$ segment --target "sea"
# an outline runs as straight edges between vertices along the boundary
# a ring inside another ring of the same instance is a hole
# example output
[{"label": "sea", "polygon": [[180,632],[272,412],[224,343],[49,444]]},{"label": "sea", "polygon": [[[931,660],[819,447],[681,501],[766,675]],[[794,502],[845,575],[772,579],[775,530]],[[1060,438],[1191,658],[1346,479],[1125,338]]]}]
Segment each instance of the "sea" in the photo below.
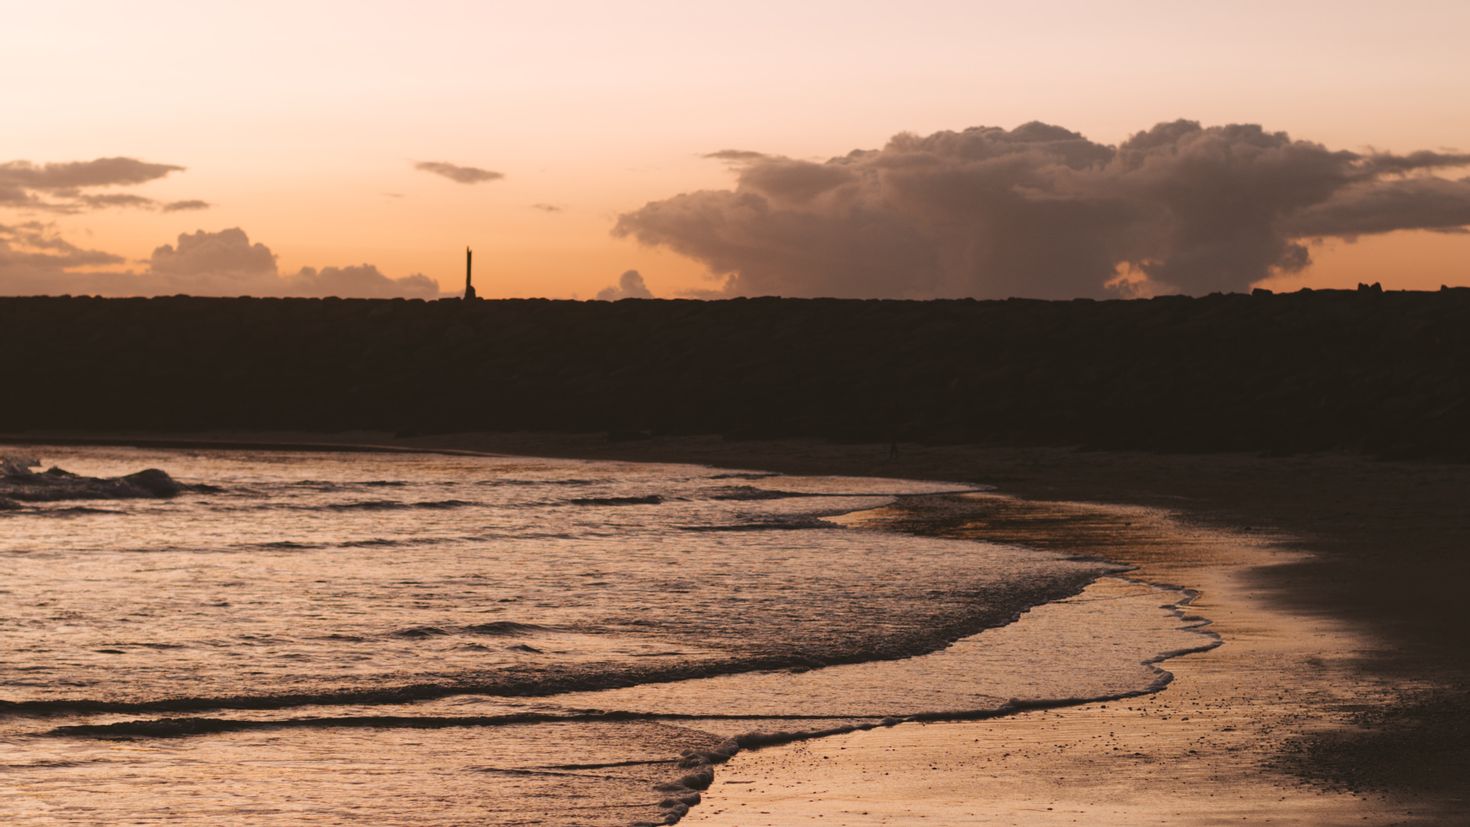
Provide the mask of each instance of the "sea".
[{"label": "sea", "polygon": [[892,479],[788,475],[700,466],[438,453],[59,446],[5,446],[0,485],[0,824],[173,824],[618,825],[674,823],[700,804],[712,777],[742,752],[870,728],[988,717],[1158,690],[1169,680],[1160,658],[1209,644],[1181,612],[1186,593],[1133,580],[1122,567],[1056,550],[876,529],[862,515],[922,498],[976,496],[977,486]]}]

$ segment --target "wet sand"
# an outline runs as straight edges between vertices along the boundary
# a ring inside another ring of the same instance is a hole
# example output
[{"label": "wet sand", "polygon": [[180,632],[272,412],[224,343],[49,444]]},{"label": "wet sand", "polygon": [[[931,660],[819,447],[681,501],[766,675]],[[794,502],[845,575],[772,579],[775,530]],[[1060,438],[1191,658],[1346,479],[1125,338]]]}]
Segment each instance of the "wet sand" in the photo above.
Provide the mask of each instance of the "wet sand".
[{"label": "wet sand", "polygon": [[[703,463],[795,473],[862,474],[991,484],[1001,496],[929,499],[868,515],[892,529],[1055,547],[1138,566],[1135,577],[1199,590],[1193,610],[1210,619],[1226,645],[1163,663],[1176,679],[1164,692],[1148,698],[1018,715],[984,722],[912,724],[742,753],[725,766],[685,823],[773,824],[1248,823],[1455,823],[1470,803],[1470,650],[1462,594],[1470,575],[1470,466],[1376,461],[1356,456],[1163,455],[1002,446],[915,446],[843,445],[804,441],[746,442],[691,437],[612,442],[599,435],[483,434],[396,439],[382,435],[209,434],[189,440],[333,444]],[[107,441],[146,441],[135,435],[109,435]]]},{"label": "wet sand", "polygon": [[1078,544],[1095,547],[1108,534],[1110,555],[1139,565],[1133,576],[1153,583],[1184,583],[1201,592],[1189,610],[1208,619],[1224,645],[1163,662],[1175,680],[1160,693],[1116,702],[1026,713],[979,723],[910,724],[738,755],[718,773],[704,805],[691,813],[685,823],[719,825],[1037,824],[1374,824],[1433,823],[1440,816],[1412,795],[1309,783],[1282,763],[1293,741],[1304,733],[1350,726],[1352,705],[1393,703],[1400,688],[1353,665],[1373,645],[1341,622],[1274,609],[1245,574],[1258,567],[1281,565],[1300,554],[1280,551],[1271,537],[1188,527],[1159,509],[1068,503],[1034,503],[984,495],[928,504],[938,515],[889,508],[869,518],[910,527],[929,520],[946,536],[993,536],[988,521],[1060,520],[1084,527]]}]

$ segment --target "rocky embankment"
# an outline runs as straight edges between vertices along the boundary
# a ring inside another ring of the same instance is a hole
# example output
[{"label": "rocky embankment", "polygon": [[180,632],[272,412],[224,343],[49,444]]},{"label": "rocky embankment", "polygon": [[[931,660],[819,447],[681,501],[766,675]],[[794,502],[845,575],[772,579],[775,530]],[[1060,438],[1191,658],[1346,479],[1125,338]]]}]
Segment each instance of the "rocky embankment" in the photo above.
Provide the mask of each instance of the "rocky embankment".
[{"label": "rocky embankment", "polygon": [[0,414],[2,431],[261,429],[321,430],[374,429],[409,433],[524,430],[605,431],[612,435],[715,433],[732,437],[805,436],[840,440],[1005,441],[1156,450],[1297,452],[1341,448],[1397,457],[1470,458],[1470,289],[1392,293],[1371,289],[1106,301],[629,300],[615,303],[530,300],[486,301],[0,298],[0,385],[11,392]]}]

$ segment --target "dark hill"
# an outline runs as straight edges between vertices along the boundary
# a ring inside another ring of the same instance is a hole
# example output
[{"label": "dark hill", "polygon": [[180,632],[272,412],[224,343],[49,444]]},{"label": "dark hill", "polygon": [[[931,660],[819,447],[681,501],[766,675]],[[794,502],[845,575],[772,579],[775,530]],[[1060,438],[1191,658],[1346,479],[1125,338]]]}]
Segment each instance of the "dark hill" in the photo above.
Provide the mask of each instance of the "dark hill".
[{"label": "dark hill", "polygon": [[1470,457],[1470,290],[1386,293],[1369,289],[1101,302],[752,300],[583,302],[530,300],[465,302],[277,299],[0,298],[0,430],[384,429],[393,431],[550,430],[822,437],[841,440],[1016,441],[1143,449],[1297,451],[1344,448],[1396,456]]}]

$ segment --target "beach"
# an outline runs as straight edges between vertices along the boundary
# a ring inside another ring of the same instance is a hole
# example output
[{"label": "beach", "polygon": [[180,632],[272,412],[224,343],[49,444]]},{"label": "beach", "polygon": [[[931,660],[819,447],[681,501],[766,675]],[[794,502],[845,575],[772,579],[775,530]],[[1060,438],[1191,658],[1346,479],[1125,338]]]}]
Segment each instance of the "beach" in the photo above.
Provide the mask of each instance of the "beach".
[{"label": "beach", "polygon": [[[1032,712],[976,723],[909,724],[771,751],[736,756],[709,792],[710,807],[694,811],[689,823],[762,825],[813,824],[1222,824],[1229,823],[1342,824],[1434,823],[1438,816],[1420,800],[1396,791],[1307,783],[1295,772],[1302,758],[1290,750],[1304,734],[1350,727],[1347,707],[1393,704],[1407,687],[1359,671],[1353,664],[1372,645],[1336,620],[1305,617],[1271,607],[1245,574],[1252,569],[1283,565],[1301,554],[1279,551],[1273,537],[1188,528],[1158,509],[1067,503],[1041,505],[981,494],[961,522],[946,531],[981,533],[988,516],[1067,517],[1113,528],[1109,552],[1139,566],[1130,575],[1149,582],[1186,583],[1200,595],[1187,607],[1220,636],[1222,646],[1165,661],[1173,680],[1161,692],[1141,698]],[[875,513],[869,518],[913,520],[913,516]]]},{"label": "beach", "polygon": [[[1126,576],[1138,582],[1187,589],[1192,599],[1180,612],[1220,638],[1222,645],[1160,662],[1173,679],[1159,694],[1006,715],[981,721],[909,723],[743,751],[715,768],[714,782],[685,818],[687,824],[952,823],[1445,823],[1463,804],[1464,717],[1458,706],[1466,673],[1455,575],[1465,566],[1455,553],[1467,530],[1457,508],[1470,476],[1461,466],[1376,462],[1349,456],[1148,455],[1031,448],[896,445],[848,445],[685,438],[611,442],[600,436],[464,435],[402,439],[380,435],[214,434],[173,437],[180,442],[320,442],[411,449],[694,463],[795,473],[868,475],[996,486],[991,492],[906,498],[900,505],[863,510],[849,518],[886,531],[1012,544],[1133,566]],[[1052,603],[977,637],[994,641],[1042,622]],[[102,439],[143,442],[139,435],[108,435]]]},{"label": "beach", "polygon": [[[1023,811],[1043,823],[1047,787],[1036,779],[1064,777],[1051,762],[1062,721],[1081,722],[1073,743],[1105,743],[1104,733],[1176,745],[1182,761],[1134,765],[1109,760],[1077,765],[1071,777],[1078,789],[1051,785],[1057,800],[1068,800],[1081,823],[1104,823],[1112,812],[1118,824],[1158,817],[1170,823],[1237,823],[1275,817],[1279,822],[1454,823],[1470,808],[1470,783],[1460,770],[1470,760],[1470,625],[1460,603],[1470,561],[1470,520],[1462,506],[1470,494],[1470,466],[1446,463],[1387,462],[1345,453],[1286,456],[1083,451],[1044,446],[841,445],[811,441],[733,442],[712,437],[609,443],[596,437],[462,436],[453,443],[531,452],[736,462],[790,473],[866,473],[983,483],[1037,504],[1066,503],[1020,513],[994,508],[954,515],[931,513],[911,521],[910,529],[1072,549],[1140,567],[1137,576],[1197,589],[1202,593],[1193,608],[1210,620],[1227,645],[1164,663],[1177,681],[1147,703],[1020,715],[1005,721],[904,727],[847,737],[850,743],[875,744],[877,755],[935,757],[1011,751],[1004,735],[973,752],[964,729],[1029,738],[1045,756],[1017,764],[1012,789],[1043,790],[1022,801],[982,810],[970,823],[1010,823]],[[921,783],[895,797],[913,807],[915,802],[945,803],[926,813],[931,823],[968,823],[958,814],[987,799],[985,787],[964,771],[932,771],[922,757],[905,758],[911,779],[943,778],[932,789]],[[782,800],[781,819],[792,819],[804,792],[815,799],[808,812],[834,819],[830,808],[840,795],[840,778],[825,782],[836,757],[808,759],[813,786],[766,788]],[[866,778],[848,788],[879,796],[892,780],[859,763],[848,778]],[[789,748],[791,754],[850,746],[833,740]],[[753,774],[789,758],[747,757]],[[1118,807],[1116,789],[1137,791],[1138,807]],[[754,794],[730,784],[731,801]],[[697,816],[719,824],[712,805]],[[1257,723],[1254,731],[1230,719],[1240,716]],[[1185,740],[1214,741],[1213,753]],[[855,805],[877,814],[870,797]],[[1220,802],[1236,796],[1235,812]]]}]

